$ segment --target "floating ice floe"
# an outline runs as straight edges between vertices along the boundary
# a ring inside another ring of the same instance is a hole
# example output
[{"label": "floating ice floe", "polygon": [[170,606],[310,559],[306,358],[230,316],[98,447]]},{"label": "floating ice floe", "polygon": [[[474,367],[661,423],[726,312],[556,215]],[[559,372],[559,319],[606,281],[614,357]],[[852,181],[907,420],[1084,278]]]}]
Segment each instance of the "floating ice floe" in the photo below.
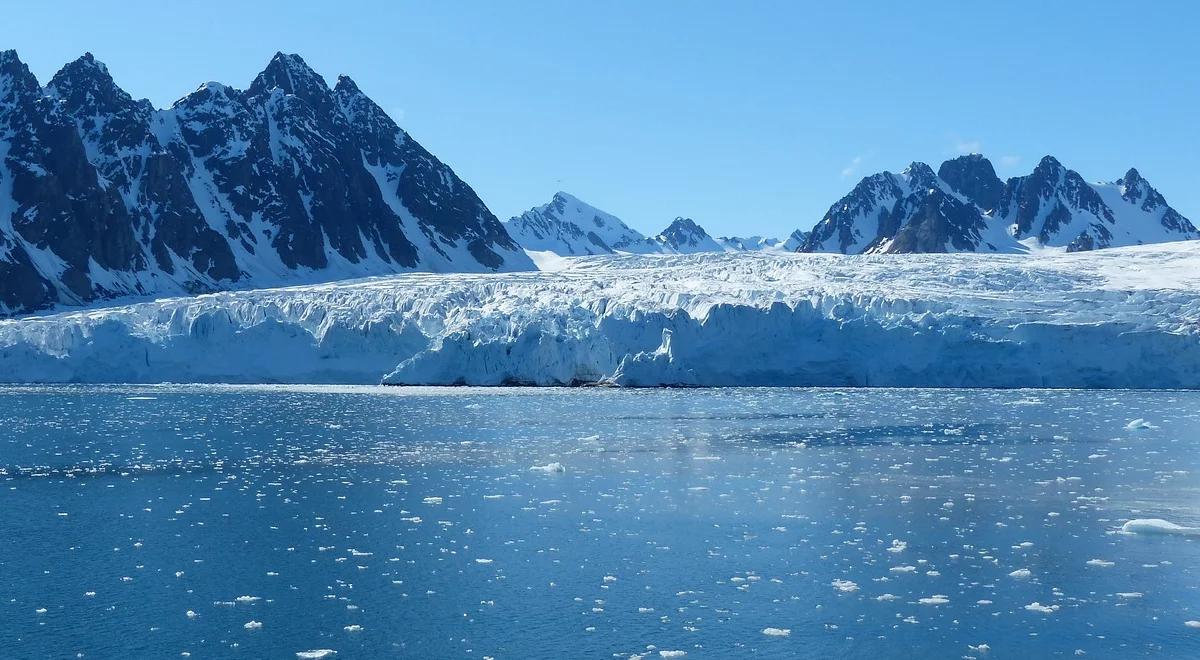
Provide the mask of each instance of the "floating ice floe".
[{"label": "floating ice floe", "polygon": [[1058,611],[1061,607],[1057,604],[1051,605],[1044,605],[1036,601],[1024,606],[1024,609],[1030,611],[1048,614]]},{"label": "floating ice floe", "polygon": [[761,631],[763,635],[774,637],[785,637],[791,635],[791,630],[789,629],[772,627],[767,627]]},{"label": "floating ice floe", "polygon": [[1086,565],[1096,567],[1105,567],[1105,568],[1114,566],[1116,562],[1100,559],[1091,559],[1086,562]]},{"label": "floating ice floe", "polygon": [[940,605],[949,603],[949,598],[944,595],[938,595],[936,594],[931,596],[918,599],[918,603],[925,605]]},{"label": "floating ice floe", "polygon": [[245,623],[243,627],[247,630],[255,630],[260,629],[264,626],[261,622],[253,620]]},{"label": "floating ice floe", "polygon": [[1032,574],[1030,570],[1022,568],[1013,571],[1008,574],[1010,578],[1011,577],[1017,579],[1026,579],[1030,578]]},{"label": "floating ice floe", "polygon": [[831,582],[831,586],[841,593],[850,593],[858,591],[859,587],[855,582],[848,580],[840,579],[836,579]]},{"label": "floating ice floe", "polygon": [[528,468],[532,471],[547,473],[562,473],[566,471],[565,467],[562,463],[556,462],[552,462],[547,464],[539,466],[535,465]]},{"label": "floating ice floe", "polygon": [[337,651],[330,649],[313,649],[315,650],[300,651],[295,654],[301,660],[322,660],[337,655]]},{"label": "floating ice floe", "polygon": [[1200,528],[1183,526],[1161,519],[1134,519],[1122,524],[1121,532],[1127,534],[1154,534],[1196,536],[1200,535]]},{"label": "floating ice floe", "polygon": [[1128,430],[1145,430],[1156,429],[1157,427],[1146,420],[1141,418],[1133,420],[1126,424],[1125,428]]}]

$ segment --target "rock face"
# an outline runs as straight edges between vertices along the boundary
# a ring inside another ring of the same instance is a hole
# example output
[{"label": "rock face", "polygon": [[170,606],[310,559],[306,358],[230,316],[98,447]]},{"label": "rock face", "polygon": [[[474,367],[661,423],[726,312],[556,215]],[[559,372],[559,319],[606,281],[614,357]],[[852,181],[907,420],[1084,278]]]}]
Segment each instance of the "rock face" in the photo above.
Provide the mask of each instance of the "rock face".
[{"label": "rock face", "polygon": [[1067,169],[1051,156],[1044,157],[1031,174],[1001,182],[987,158],[973,153],[943,163],[936,174],[924,163],[913,163],[898,176],[887,171],[864,178],[850,193],[833,205],[798,248],[798,252],[888,253],[964,252],[968,251],[1025,252],[1042,246],[1076,251],[1200,238],[1194,225],[1168,205],[1163,197],[1133,169],[1113,183],[1087,183],[1077,172]]},{"label": "rock face", "polygon": [[402,130],[346,76],[332,90],[299,56],[277,54],[245,91],[210,82],[163,110],[118,88],[106,67],[89,53],[62,68],[43,89],[14,51],[0,52],[0,314],[14,314],[129,295],[177,294],[328,280],[416,270],[449,271],[523,270],[533,265],[471,188]]}]

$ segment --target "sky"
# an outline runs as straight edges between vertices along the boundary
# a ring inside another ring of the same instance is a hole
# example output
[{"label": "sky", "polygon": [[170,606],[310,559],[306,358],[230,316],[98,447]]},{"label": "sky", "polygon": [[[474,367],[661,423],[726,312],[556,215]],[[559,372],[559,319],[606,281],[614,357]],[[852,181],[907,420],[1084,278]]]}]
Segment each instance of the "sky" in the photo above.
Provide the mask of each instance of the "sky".
[{"label": "sky", "polygon": [[899,171],[914,159],[936,165],[962,152],[987,154],[1002,178],[1026,174],[1049,153],[1090,180],[1113,180],[1134,165],[1179,211],[1200,224],[1200,49],[1195,48],[1200,3],[1190,2],[919,2],[895,3],[640,1],[319,2],[311,0],[195,3],[131,0],[116,2],[8,2],[0,28],[0,48],[14,48],[44,84],[60,66],[90,50],[124,89],[163,108],[209,79],[244,89],[277,51],[298,53],[330,82],[347,73],[408,132],[467,181],[502,220],[547,201],[561,189],[620,217],[636,229],[655,235],[676,216],[692,217],[714,235],[785,235],[797,228],[808,229],[863,176],[882,170]]}]

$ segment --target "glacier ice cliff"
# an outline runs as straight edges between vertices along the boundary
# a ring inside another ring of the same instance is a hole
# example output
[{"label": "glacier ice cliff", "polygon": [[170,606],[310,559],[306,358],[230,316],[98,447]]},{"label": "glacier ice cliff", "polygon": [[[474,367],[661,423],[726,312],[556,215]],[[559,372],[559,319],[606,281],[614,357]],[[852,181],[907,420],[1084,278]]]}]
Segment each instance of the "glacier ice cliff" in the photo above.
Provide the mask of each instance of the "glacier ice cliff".
[{"label": "glacier ice cliff", "polygon": [[1181,242],[1079,253],[1045,252],[1028,255],[944,254],[929,255],[725,254],[595,256],[564,260],[558,271],[485,274],[407,274],[278,289],[224,292],[0,321],[0,380],[10,382],[298,382],[495,385],[517,384],[556,385],[582,384],[714,386],[729,385],[1014,387],[1200,387],[1200,242]]}]

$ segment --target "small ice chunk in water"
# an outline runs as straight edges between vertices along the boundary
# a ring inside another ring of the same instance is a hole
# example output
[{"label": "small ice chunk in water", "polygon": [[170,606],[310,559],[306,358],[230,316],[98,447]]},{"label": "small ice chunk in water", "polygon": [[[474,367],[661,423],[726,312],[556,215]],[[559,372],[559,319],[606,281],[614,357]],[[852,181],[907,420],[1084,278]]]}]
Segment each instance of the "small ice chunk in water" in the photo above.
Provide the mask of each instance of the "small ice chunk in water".
[{"label": "small ice chunk in water", "polygon": [[333,656],[337,654],[337,650],[327,649],[316,649],[312,650],[302,651],[296,653],[297,658],[301,660],[322,660]]},{"label": "small ice chunk in water", "polygon": [[1116,562],[1100,559],[1091,559],[1086,562],[1086,565],[1090,566],[1099,567],[1105,567],[1105,568],[1114,566]]},{"label": "small ice chunk in water", "polygon": [[1009,576],[1018,579],[1026,579],[1031,577],[1031,570],[1022,568],[1013,571],[1009,573]]},{"label": "small ice chunk in water", "polygon": [[895,553],[903,552],[907,547],[907,542],[897,539],[893,539],[891,543],[891,547],[888,548],[887,551]]},{"label": "small ice chunk in water", "polygon": [[1157,429],[1157,427],[1142,418],[1138,418],[1129,422],[1125,427],[1128,430]]},{"label": "small ice chunk in water", "polygon": [[261,622],[252,620],[244,624],[244,628],[247,630],[255,630],[260,629],[264,626]]},{"label": "small ice chunk in water", "polygon": [[975,645],[968,645],[969,650],[976,653],[981,654],[987,654],[990,650],[990,646],[985,643]]},{"label": "small ice chunk in water", "polygon": [[192,619],[196,619],[199,615],[195,611],[191,610],[187,610],[186,613],[187,618]]},{"label": "small ice chunk in water", "polygon": [[767,627],[761,631],[763,635],[775,637],[785,637],[790,635],[791,631],[790,629],[771,627]]},{"label": "small ice chunk in water", "polygon": [[1134,519],[1122,524],[1121,532],[1127,534],[1162,534],[1191,536],[1200,535],[1200,528],[1183,526],[1161,519]]},{"label": "small ice chunk in water", "polygon": [[681,650],[660,650],[659,653],[660,657],[665,658],[680,658],[686,656],[688,652]]},{"label": "small ice chunk in water", "polygon": [[1140,598],[1144,595],[1139,592],[1119,592],[1115,594],[1120,598],[1125,599],[1131,599]]},{"label": "small ice chunk in water", "polygon": [[856,591],[860,588],[855,582],[848,580],[840,579],[836,579],[831,582],[831,585],[838,591],[844,593],[851,593]]},{"label": "small ice chunk in water", "polygon": [[926,605],[940,605],[949,603],[949,598],[944,595],[938,595],[936,594],[929,597],[921,598],[917,601],[921,604]]},{"label": "small ice chunk in water", "polygon": [[255,596],[243,595],[238,597],[234,600],[239,603],[252,603],[261,600],[261,597]]},{"label": "small ice chunk in water", "polygon": [[356,633],[362,631],[362,626],[357,624],[352,624],[344,627],[344,630],[349,633]]},{"label": "small ice chunk in water", "polygon": [[1191,628],[1200,628],[1200,621],[1196,620],[1189,620],[1184,622],[1184,626]]},{"label": "small ice chunk in water", "polygon": [[1061,609],[1059,605],[1043,605],[1036,601],[1025,606],[1024,607],[1025,610],[1049,614]]},{"label": "small ice chunk in water", "polygon": [[548,473],[562,473],[566,471],[565,466],[559,462],[552,462],[547,464],[539,466],[538,465],[532,466],[529,469],[533,471]]}]

